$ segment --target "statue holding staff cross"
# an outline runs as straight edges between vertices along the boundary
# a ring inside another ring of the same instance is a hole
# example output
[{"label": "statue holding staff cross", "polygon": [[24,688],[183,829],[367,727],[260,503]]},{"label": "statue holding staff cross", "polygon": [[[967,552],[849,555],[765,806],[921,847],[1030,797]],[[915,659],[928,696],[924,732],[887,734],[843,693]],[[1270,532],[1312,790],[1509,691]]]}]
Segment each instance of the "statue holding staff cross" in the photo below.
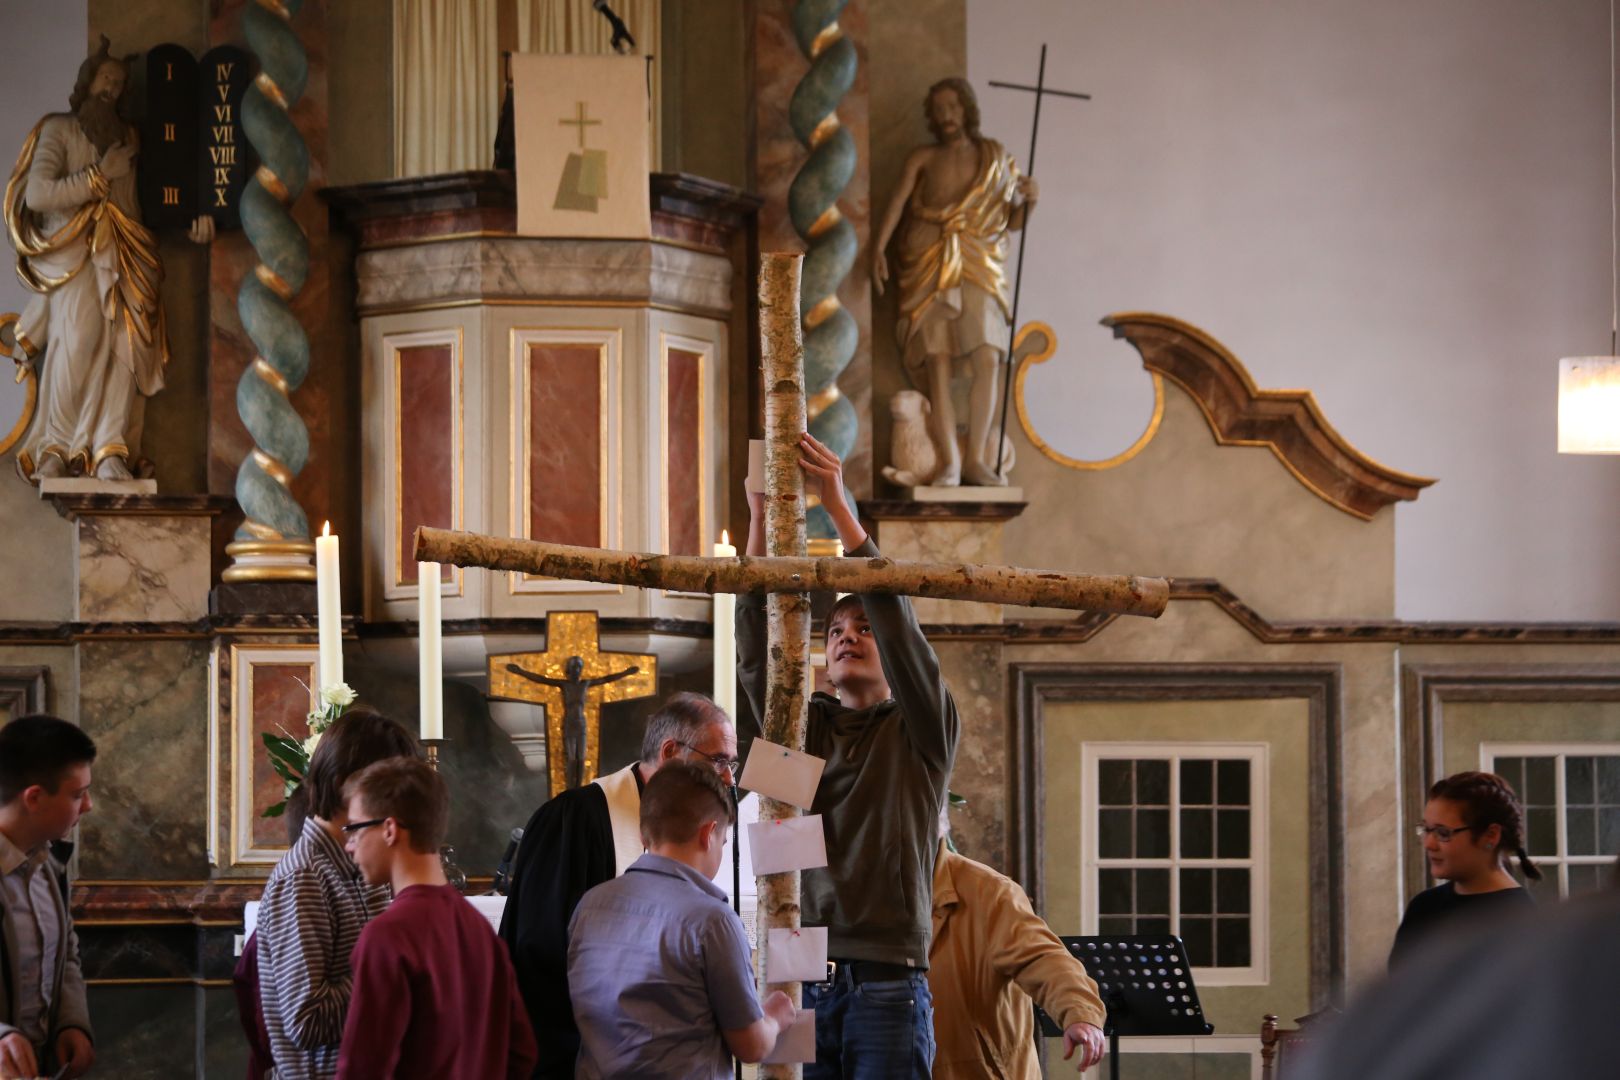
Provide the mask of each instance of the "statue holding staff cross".
[{"label": "statue holding staff cross", "polygon": [[[994,88],[1015,90],[1034,93],[1035,101],[1028,165],[1029,171],[1033,174],[1039,129],[1041,104],[1044,96],[1052,95],[1090,101],[1090,94],[1058,90],[1046,86],[1044,80],[1047,46],[1042,43],[1036,85],[1032,86],[991,80],[989,85]],[[1013,299],[1008,325],[1012,333],[1016,334],[1024,255],[1027,247],[1028,237],[1027,231],[1020,242],[1014,282]],[[1006,430],[1008,393],[1013,366],[1009,363],[1003,371],[1001,393],[1000,436],[997,441],[997,461],[994,472],[1000,473],[1002,448]]]},{"label": "statue holding staff cross", "polygon": [[[1033,173],[1034,137],[1027,172],[1021,173],[1012,155],[997,141],[980,134],[977,97],[966,79],[948,77],[931,86],[924,108],[935,143],[912,150],[875,237],[871,255],[873,282],[880,296],[891,274],[885,249],[897,234],[898,340],[907,374],[929,399],[928,426],[939,467],[930,478],[916,481],[937,486],[1006,484],[1005,418],[1011,337],[1016,328],[1024,242],[1020,244],[1018,272],[1010,283],[1006,270],[1009,233],[1023,230],[1040,194]],[[966,365],[972,378],[963,433],[959,433],[957,409],[952,390],[956,368]],[[1036,87],[992,82],[991,86],[1036,92],[1038,130],[1040,97],[1049,94],[1085,99],[1090,96],[1044,87],[1044,50]],[[996,427],[998,395],[1001,403],[1001,425]]]}]

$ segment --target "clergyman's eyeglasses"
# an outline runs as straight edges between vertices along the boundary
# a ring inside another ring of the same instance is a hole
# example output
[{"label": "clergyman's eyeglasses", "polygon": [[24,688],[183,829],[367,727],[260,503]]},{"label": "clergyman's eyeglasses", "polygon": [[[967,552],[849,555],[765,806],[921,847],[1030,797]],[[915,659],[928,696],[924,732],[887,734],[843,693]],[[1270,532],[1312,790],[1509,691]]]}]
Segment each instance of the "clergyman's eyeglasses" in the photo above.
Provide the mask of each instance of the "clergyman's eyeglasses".
[{"label": "clergyman's eyeglasses", "polygon": [[734,776],[738,775],[741,765],[740,760],[723,754],[711,754],[703,752],[693,745],[680,740],[680,745],[695,754],[708,760],[717,772],[729,772]]}]

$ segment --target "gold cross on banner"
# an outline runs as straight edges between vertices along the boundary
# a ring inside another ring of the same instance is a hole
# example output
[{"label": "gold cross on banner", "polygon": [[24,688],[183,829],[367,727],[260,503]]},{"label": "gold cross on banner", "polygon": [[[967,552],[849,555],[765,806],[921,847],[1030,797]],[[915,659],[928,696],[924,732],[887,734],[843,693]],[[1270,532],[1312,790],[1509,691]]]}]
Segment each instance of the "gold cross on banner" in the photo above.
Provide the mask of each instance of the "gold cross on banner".
[{"label": "gold cross on banner", "polygon": [[583,150],[586,144],[586,126],[600,126],[604,121],[586,119],[587,106],[585,102],[576,102],[576,119],[563,118],[559,120],[559,126],[577,126],[579,138],[579,148]]},{"label": "gold cross on banner", "polygon": [[541,704],[545,707],[547,759],[551,795],[588,783],[597,777],[600,751],[600,705],[649,696],[656,692],[657,656],[600,651],[596,612],[551,612],[547,617],[546,649],[542,652],[498,654],[488,656],[490,697]]}]

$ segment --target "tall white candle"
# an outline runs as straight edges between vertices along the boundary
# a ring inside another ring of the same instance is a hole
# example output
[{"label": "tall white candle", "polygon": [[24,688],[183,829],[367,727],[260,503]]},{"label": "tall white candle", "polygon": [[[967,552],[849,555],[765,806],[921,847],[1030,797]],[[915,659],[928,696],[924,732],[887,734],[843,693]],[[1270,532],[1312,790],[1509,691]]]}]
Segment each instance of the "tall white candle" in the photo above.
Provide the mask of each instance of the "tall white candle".
[{"label": "tall white candle", "polygon": [[317,581],[319,648],[318,689],[323,690],[327,687],[344,681],[342,654],[341,601],[339,558],[339,537],[331,534],[329,521],[323,524],[322,536],[315,538]]},{"label": "tall white candle", "polygon": [[420,722],[420,738],[425,739],[443,739],[443,722],[441,610],[441,568],[438,562],[418,562],[420,658],[419,666]]},{"label": "tall white candle", "polygon": [[[736,700],[735,599],[733,595],[716,593],[714,597],[713,628],[713,665],[714,677],[713,698],[729,715],[735,718]],[[721,541],[714,545],[714,557],[735,559],[738,549],[728,542],[728,535],[723,529]]]}]

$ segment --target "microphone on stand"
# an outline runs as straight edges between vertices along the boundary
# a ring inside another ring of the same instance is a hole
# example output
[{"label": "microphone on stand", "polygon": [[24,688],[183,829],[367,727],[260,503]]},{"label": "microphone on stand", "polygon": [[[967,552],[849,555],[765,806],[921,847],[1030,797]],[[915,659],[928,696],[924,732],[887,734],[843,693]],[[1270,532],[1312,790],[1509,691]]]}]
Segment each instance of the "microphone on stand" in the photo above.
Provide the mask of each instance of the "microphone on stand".
[{"label": "microphone on stand", "polygon": [[612,28],[611,46],[617,53],[626,54],[635,49],[636,44],[625,23],[608,5],[605,0],[592,0],[592,7],[608,20]]}]

